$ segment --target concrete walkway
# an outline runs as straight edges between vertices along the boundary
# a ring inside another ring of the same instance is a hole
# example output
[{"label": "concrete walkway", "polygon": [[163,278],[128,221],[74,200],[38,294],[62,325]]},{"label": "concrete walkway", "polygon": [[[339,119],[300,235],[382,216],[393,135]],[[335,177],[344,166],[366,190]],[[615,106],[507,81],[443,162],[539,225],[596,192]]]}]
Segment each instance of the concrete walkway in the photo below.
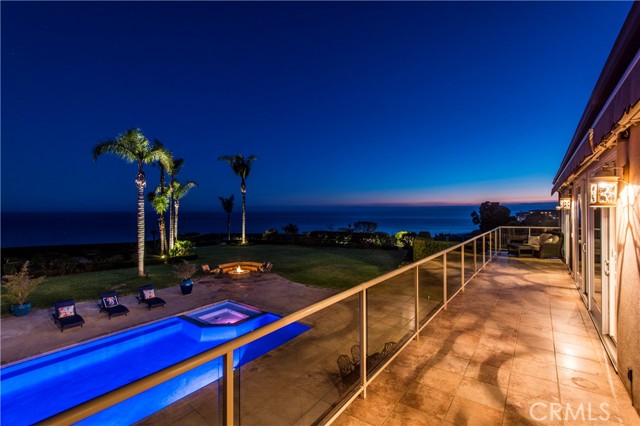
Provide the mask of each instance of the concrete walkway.
[{"label": "concrete walkway", "polygon": [[414,341],[392,363],[369,388],[367,399],[357,399],[333,425],[339,426],[444,425],[474,426],[569,425],[591,426],[614,425],[640,425],[640,421],[620,380],[611,366],[588,313],[566,269],[561,262],[527,258],[508,258],[504,255],[490,265],[422,333],[419,341]]},{"label": "concrete walkway", "polygon": [[174,315],[223,300],[230,299],[251,305],[261,309],[281,315],[286,315],[335,294],[334,290],[313,287],[295,283],[287,280],[273,273],[252,276],[241,280],[207,277],[196,281],[191,295],[182,295],[178,286],[157,290],[156,294],[167,302],[165,308],[156,308],[149,311],[144,304],[138,304],[135,295],[121,296],[121,303],[130,309],[130,314],[109,320],[106,313],[100,313],[96,301],[76,303],[77,311],[87,321],[82,328],[77,327],[61,333],[52,320],[51,309],[36,310],[24,317],[6,317],[1,320],[1,341],[0,352],[2,365],[14,362],[103,336]]}]

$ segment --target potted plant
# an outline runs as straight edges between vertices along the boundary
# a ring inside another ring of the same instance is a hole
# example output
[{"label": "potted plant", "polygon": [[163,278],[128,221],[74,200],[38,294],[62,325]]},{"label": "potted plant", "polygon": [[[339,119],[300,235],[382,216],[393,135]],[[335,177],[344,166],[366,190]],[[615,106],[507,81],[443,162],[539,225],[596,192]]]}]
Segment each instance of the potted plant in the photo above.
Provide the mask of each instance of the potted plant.
[{"label": "potted plant", "polygon": [[12,303],[10,309],[13,315],[18,316],[23,316],[28,314],[31,309],[31,302],[27,300],[29,296],[45,278],[45,276],[34,278],[29,275],[29,261],[26,261],[19,272],[9,275],[3,276],[5,291],[4,295],[8,301]]},{"label": "potted plant", "polygon": [[174,265],[174,275],[182,280],[180,284],[181,291],[183,295],[191,294],[193,286],[193,282],[191,278],[196,270],[196,265],[184,260],[178,264]]}]

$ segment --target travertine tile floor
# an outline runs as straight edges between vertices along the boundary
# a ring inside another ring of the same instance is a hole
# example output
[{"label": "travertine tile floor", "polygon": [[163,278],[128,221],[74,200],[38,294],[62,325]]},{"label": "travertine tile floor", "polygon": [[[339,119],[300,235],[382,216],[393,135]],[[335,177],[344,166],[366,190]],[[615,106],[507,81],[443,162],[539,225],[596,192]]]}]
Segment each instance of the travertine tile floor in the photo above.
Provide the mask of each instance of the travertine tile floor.
[{"label": "travertine tile floor", "polygon": [[640,425],[640,421],[619,378],[610,364],[590,318],[567,271],[561,262],[527,258],[508,258],[502,255],[475,278],[444,312],[434,319],[421,335],[419,340],[411,343],[369,387],[366,399],[356,399],[333,424],[338,426],[349,425],[467,425],[471,426],[498,425]]}]

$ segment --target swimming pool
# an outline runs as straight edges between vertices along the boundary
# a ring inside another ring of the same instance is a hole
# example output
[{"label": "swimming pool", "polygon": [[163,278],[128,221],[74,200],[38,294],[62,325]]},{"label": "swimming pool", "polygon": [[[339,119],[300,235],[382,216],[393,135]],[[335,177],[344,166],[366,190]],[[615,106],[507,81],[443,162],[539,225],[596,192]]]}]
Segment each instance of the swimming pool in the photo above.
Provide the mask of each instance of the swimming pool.
[{"label": "swimming pool", "polygon": [[[230,301],[225,301],[200,310],[167,319],[5,367],[0,370],[2,423],[9,425],[27,425],[36,423],[53,415],[181,361],[281,318],[282,317]],[[81,421],[81,425],[127,425],[138,421],[218,379],[221,375],[222,361],[218,358]],[[294,323],[234,351],[234,368],[247,363],[305,332],[310,328],[302,324]],[[240,314],[234,324],[217,325],[200,318],[218,311],[231,311]]]}]

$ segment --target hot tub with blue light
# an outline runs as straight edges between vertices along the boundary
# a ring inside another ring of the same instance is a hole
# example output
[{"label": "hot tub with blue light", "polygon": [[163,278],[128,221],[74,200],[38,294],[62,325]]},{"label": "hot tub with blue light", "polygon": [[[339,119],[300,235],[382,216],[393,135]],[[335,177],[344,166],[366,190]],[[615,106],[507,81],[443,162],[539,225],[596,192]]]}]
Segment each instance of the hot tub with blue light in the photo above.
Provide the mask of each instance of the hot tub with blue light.
[{"label": "hot tub with blue light", "polygon": [[[34,424],[81,403],[113,390],[277,320],[282,317],[242,304],[227,300],[186,314],[166,319],[4,367],[0,371],[2,424],[27,425]],[[221,375],[222,361],[218,358],[81,421],[81,425],[117,425],[132,424],[219,379]],[[251,361],[309,330],[307,325],[293,323],[234,351],[234,369]]]}]

